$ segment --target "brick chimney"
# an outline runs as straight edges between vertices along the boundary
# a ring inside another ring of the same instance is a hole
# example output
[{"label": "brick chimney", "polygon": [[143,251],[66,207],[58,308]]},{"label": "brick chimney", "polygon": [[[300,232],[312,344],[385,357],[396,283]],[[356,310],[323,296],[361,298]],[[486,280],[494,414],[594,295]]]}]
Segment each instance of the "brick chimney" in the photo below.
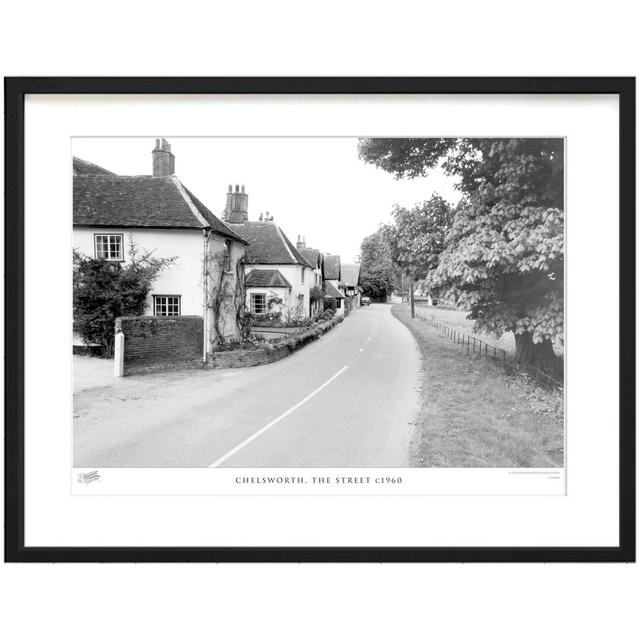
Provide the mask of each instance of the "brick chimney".
[{"label": "brick chimney", "polygon": [[235,185],[235,192],[232,188],[232,185],[229,185],[227,194],[226,205],[224,211],[224,215],[225,221],[232,223],[245,223],[248,219],[248,195],[245,191],[245,186]]},{"label": "brick chimney", "polygon": [[164,137],[155,140],[155,147],[152,152],[153,164],[153,176],[169,176],[175,174],[175,158],[171,151],[171,146]]},{"label": "brick chimney", "polygon": [[305,238],[298,235],[297,243],[296,244],[296,248],[299,250],[305,249],[306,245]]}]

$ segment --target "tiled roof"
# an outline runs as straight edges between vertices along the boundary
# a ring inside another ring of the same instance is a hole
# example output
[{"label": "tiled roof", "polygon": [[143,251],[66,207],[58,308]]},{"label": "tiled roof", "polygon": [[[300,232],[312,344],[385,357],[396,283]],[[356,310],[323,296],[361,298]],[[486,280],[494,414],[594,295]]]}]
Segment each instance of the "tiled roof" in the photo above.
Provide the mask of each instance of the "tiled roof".
[{"label": "tiled roof", "polygon": [[356,264],[341,264],[341,280],[345,286],[354,287],[358,286],[360,265]]},{"label": "tiled roof", "polygon": [[325,279],[330,280],[340,280],[341,276],[341,270],[340,255],[324,255],[324,275]]},{"label": "tiled roof", "polygon": [[90,162],[74,156],[73,159],[73,175],[115,175],[114,173]]},{"label": "tiled roof", "polygon": [[320,254],[319,250],[307,247],[300,250],[301,255],[305,258],[306,262],[310,264],[314,269],[319,268],[320,264]]},{"label": "tiled roof", "polygon": [[332,298],[346,298],[331,282],[325,281],[325,297]]},{"label": "tiled roof", "polygon": [[291,288],[290,284],[280,271],[273,269],[254,269],[249,272],[245,278],[245,287],[282,287]]},{"label": "tiled roof", "polygon": [[216,233],[245,243],[192,194],[182,184],[175,176],[123,176],[99,174],[101,175],[73,175],[73,224],[77,226],[200,229],[209,227]]},{"label": "tiled roof", "polygon": [[245,263],[250,264],[297,264],[309,266],[279,227],[272,222],[263,222],[249,221],[241,224],[235,223],[228,223],[229,228],[246,240],[249,244],[245,251]]},{"label": "tiled roof", "polygon": [[182,185],[185,191],[202,216],[214,232],[228,236],[241,242],[247,245],[246,241],[233,231],[223,222],[218,218],[196,197],[187,188]]},{"label": "tiled roof", "polygon": [[288,247],[296,259],[299,264],[313,268],[313,265],[306,260],[301,254],[295,246],[284,233],[280,229],[282,236],[283,236]]}]

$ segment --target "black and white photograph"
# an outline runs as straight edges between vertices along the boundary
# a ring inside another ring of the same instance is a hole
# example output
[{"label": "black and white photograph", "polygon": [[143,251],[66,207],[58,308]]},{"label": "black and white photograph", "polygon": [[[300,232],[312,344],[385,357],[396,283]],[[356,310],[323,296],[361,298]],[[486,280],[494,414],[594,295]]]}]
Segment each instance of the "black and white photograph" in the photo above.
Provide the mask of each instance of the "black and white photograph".
[{"label": "black and white photograph", "polygon": [[625,321],[634,313],[628,264],[633,259],[632,198],[629,85],[624,79],[369,80],[343,80],[145,79],[14,81],[11,85],[24,110],[9,108],[9,123],[18,133],[7,146],[19,160],[10,166],[8,265],[24,264],[23,273],[9,269],[8,296],[16,301],[16,315],[6,314],[10,369],[25,374],[9,378],[8,464],[14,514],[9,537],[18,557],[163,561],[507,561],[619,560],[630,557],[629,477],[633,461],[629,423],[633,336]]},{"label": "black and white photograph", "polygon": [[565,458],[564,397],[565,345],[565,139],[561,137],[191,137],[160,135],[153,137],[73,137],[69,162],[69,183],[72,187],[73,335],[73,464],[85,484],[97,479],[93,469],[128,468],[426,468],[563,469]]}]

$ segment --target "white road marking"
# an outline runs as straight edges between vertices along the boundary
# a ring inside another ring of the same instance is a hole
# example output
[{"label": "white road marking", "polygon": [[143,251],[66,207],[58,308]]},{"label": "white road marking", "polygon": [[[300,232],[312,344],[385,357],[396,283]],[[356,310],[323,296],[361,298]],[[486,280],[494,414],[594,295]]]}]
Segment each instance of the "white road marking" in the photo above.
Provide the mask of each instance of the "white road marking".
[{"label": "white road marking", "polygon": [[212,468],[217,467],[250,443],[293,412],[309,400],[326,387],[347,369],[349,365],[346,365],[319,387],[312,392],[303,399],[265,426],[260,429],[248,438],[219,458],[208,467]]}]

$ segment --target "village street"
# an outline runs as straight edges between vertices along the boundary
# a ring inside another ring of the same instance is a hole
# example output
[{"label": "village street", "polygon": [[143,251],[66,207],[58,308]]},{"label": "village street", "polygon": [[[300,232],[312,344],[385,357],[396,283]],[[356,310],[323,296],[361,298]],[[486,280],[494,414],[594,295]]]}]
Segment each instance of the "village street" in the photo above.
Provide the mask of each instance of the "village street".
[{"label": "village street", "polygon": [[420,361],[418,349],[410,331],[390,314],[390,305],[379,304],[357,309],[330,333],[277,363],[253,368],[216,370],[197,370],[118,378],[104,377],[99,386],[77,389],[74,399],[74,467],[95,467],[398,467],[407,466],[412,419],[417,409]]}]

